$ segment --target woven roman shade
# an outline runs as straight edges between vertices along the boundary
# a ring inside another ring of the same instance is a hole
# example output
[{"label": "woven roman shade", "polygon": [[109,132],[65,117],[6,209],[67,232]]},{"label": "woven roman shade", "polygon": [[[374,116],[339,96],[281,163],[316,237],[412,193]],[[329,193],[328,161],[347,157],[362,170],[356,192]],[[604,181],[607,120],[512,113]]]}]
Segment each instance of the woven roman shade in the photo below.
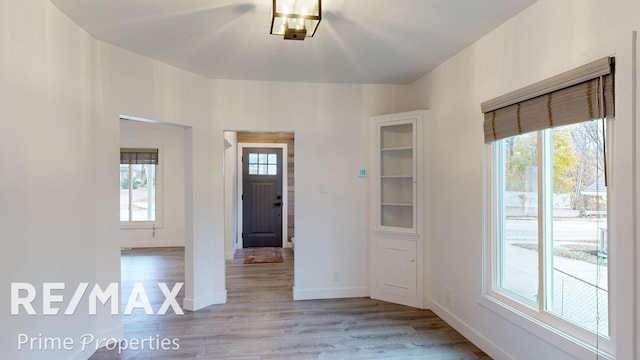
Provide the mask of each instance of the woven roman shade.
[{"label": "woven roman shade", "polygon": [[129,148],[120,148],[120,164],[149,164],[158,165],[158,149],[151,149]]},{"label": "woven roman shade", "polygon": [[521,134],[569,124],[614,116],[614,57],[606,57],[583,66],[482,103],[481,108],[485,116],[484,125],[485,143],[490,142]]}]

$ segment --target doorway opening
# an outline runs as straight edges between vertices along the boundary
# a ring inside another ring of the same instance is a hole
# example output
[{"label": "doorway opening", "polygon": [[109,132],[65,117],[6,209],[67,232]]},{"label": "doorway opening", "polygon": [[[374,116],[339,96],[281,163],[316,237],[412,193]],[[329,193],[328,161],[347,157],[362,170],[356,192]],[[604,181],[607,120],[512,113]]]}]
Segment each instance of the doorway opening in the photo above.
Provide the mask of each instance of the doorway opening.
[{"label": "doorway opening", "polygon": [[270,246],[286,248],[293,247],[295,223],[294,212],[295,203],[294,192],[294,133],[287,132],[224,131],[225,143],[225,253],[227,261],[233,259],[236,251],[244,248],[258,246]]},{"label": "doorway opening", "polygon": [[[183,304],[185,297],[185,283],[193,281],[193,277],[187,279],[185,272],[186,265],[185,246],[189,239],[187,229],[188,224],[192,219],[186,210],[191,205],[187,197],[188,189],[194,186],[185,166],[193,157],[190,140],[191,127],[182,125],[131,116],[121,115],[119,128],[120,132],[120,248],[120,277],[122,304],[126,304],[126,297],[133,293],[135,284],[140,282],[151,283],[165,283],[171,289],[179,283],[183,284],[175,297],[178,303]],[[122,317],[122,324],[126,333],[142,320],[149,322],[149,326],[162,326],[149,319],[145,312],[134,310],[130,316]],[[146,292],[152,305],[164,299],[164,295],[157,291]]]},{"label": "doorway opening", "polygon": [[[269,279],[278,285],[269,288],[269,294],[259,296],[278,297],[292,300],[293,292],[294,264],[293,243],[295,232],[294,203],[294,132],[271,132],[225,131],[224,177],[225,249],[228,299],[232,299],[238,294],[243,294],[247,292],[245,277],[255,278],[259,274],[270,274],[275,277]],[[280,261],[246,261],[253,257],[262,258],[262,250],[272,252],[281,257]]]}]

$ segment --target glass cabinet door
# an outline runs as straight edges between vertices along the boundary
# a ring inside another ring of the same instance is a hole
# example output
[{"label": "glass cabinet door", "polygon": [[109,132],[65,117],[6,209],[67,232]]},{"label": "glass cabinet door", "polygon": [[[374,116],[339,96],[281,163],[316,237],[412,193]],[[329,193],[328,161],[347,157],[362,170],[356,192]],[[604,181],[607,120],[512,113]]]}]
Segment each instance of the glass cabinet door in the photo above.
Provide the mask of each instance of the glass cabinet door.
[{"label": "glass cabinet door", "polygon": [[380,124],[378,128],[379,144],[379,159],[380,209],[379,226],[384,227],[400,228],[409,230],[415,228],[415,211],[414,207],[415,191],[415,123],[411,122],[397,122],[390,124]]}]

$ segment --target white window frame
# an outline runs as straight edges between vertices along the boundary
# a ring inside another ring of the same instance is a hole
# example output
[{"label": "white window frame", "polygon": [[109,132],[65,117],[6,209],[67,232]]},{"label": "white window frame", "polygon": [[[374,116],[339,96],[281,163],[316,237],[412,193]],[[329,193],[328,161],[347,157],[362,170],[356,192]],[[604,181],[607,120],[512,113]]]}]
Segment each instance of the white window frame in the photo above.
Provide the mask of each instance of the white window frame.
[{"label": "white window frame", "polygon": [[[614,305],[610,285],[609,300],[609,337],[601,336],[550,313],[544,309],[546,292],[541,291],[545,284],[545,271],[538,270],[539,301],[533,304],[500,287],[499,282],[500,241],[499,216],[500,206],[497,191],[500,179],[498,158],[501,148],[497,141],[485,145],[486,181],[485,199],[486,209],[484,222],[485,228],[483,243],[485,250],[483,260],[484,269],[483,294],[479,304],[518,326],[529,331],[549,343],[562,348],[571,349],[571,353],[583,358],[591,358],[597,353],[600,359],[615,359],[615,320],[612,309]],[[538,131],[539,149],[544,151],[538,151],[538,161],[540,165],[545,165],[541,158],[546,155],[549,159],[549,129]],[[549,185],[544,179],[544,172],[549,171],[550,165],[540,166],[539,177],[539,202],[547,202]],[[606,121],[606,142],[611,145],[611,121]],[[608,164],[612,163],[612,146],[608,146],[606,155]],[[545,216],[539,219],[539,231],[541,235],[546,230],[543,225]],[[543,269],[545,256],[540,256],[538,268]],[[608,209],[614,208],[613,199],[608,197]],[[539,244],[540,252],[547,248]],[[611,286],[611,271],[609,271],[609,283]],[[544,236],[542,241],[548,237]]]},{"label": "white window frame", "polygon": [[120,221],[120,229],[126,230],[127,229],[158,229],[163,227],[163,165],[164,161],[162,145],[158,144],[141,144],[136,143],[132,144],[121,144],[119,148],[148,149],[158,149],[158,163],[155,169],[155,197],[156,204],[155,217],[155,221]]}]

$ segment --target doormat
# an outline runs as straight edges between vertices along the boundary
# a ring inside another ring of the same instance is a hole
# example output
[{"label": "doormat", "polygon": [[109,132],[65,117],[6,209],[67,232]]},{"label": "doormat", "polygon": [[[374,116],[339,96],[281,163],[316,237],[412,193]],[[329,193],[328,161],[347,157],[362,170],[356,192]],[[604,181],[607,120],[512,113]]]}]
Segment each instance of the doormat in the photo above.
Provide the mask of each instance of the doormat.
[{"label": "doormat", "polygon": [[245,264],[274,263],[282,263],[283,259],[280,250],[276,248],[251,248],[247,250],[244,261]]}]

